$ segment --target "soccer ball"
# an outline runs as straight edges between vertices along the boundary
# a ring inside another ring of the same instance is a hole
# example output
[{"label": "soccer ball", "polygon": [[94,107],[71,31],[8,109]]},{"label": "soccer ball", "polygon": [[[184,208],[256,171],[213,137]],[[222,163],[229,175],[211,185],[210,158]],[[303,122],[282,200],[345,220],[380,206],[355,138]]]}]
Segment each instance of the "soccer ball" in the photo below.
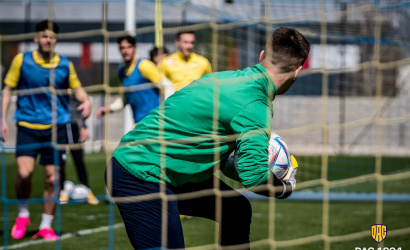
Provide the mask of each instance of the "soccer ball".
[{"label": "soccer ball", "polygon": [[66,180],[65,182],[64,180],[64,185],[63,190],[68,197],[72,192],[74,190],[75,184],[72,182],[68,180]]},{"label": "soccer ball", "polygon": [[[279,135],[272,133],[269,143],[268,149],[269,169],[274,173],[277,178],[281,180],[284,180],[289,177],[287,176],[289,169],[293,169],[291,157],[289,153],[288,147],[283,139]],[[234,158],[234,164],[236,170],[237,166],[238,158],[237,151],[235,151]],[[223,171],[225,175],[225,171],[231,171],[231,167],[230,169],[228,165]],[[229,161],[228,164],[229,166]]]},{"label": "soccer ball", "polygon": [[76,184],[74,188],[70,195],[71,199],[79,200],[80,199],[86,199],[89,193],[90,193],[90,189],[86,186],[81,184]]},{"label": "soccer ball", "polygon": [[272,133],[269,143],[268,151],[269,155],[269,168],[275,175],[278,179],[283,180],[288,172],[293,166],[292,165],[291,157],[289,153],[288,147],[283,139],[279,135]]}]

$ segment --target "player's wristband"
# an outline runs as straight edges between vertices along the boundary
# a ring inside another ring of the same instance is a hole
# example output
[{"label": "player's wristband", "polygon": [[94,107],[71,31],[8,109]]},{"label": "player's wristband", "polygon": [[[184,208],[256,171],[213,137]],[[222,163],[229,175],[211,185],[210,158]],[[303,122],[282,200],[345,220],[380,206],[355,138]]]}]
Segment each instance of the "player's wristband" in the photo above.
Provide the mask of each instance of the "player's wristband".
[{"label": "player's wristband", "polygon": [[292,184],[290,182],[286,181],[284,183],[283,181],[284,190],[281,196],[277,197],[277,199],[285,199],[289,197],[292,193]]}]

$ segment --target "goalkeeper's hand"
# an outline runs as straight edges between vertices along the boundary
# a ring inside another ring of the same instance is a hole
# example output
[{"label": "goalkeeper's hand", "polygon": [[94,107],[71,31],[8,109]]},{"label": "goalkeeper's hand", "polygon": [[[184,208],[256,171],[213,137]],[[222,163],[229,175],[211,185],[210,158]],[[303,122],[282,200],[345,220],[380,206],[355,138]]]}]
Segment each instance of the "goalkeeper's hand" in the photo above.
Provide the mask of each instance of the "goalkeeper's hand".
[{"label": "goalkeeper's hand", "polygon": [[287,181],[292,184],[292,192],[295,189],[296,185],[296,175],[298,167],[298,164],[295,157],[292,155],[291,154],[292,169],[290,169],[290,174],[288,179],[286,180],[284,178],[284,181]]},{"label": "goalkeeper's hand", "polygon": [[294,156],[292,154],[291,157],[292,169],[289,169],[289,171],[286,176],[282,179],[282,181],[284,185],[284,190],[283,195],[278,199],[284,199],[288,197],[289,197],[294,190],[296,186],[296,175],[298,167],[298,164]]}]

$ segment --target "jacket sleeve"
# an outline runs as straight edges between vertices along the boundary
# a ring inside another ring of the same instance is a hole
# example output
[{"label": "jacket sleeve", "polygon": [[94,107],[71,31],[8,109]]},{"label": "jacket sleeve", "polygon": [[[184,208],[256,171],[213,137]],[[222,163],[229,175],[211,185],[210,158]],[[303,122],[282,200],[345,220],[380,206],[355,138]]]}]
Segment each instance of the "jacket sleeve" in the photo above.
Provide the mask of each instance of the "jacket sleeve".
[{"label": "jacket sleeve", "polygon": [[271,131],[272,110],[265,104],[261,102],[254,102],[249,104],[236,115],[235,115],[230,124],[233,131],[237,136],[236,143],[237,144],[238,156],[237,169],[239,178],[242,184],[247,188],[254,187],[263,184],[265,184],[270,176],[270,172],[268,166],[268,144]]},{"label": "jacket sleeve", "polygon": [[143,77],[147,79],[152,83],[154,84],[154,85],[160,81],[163,77],[157,67],[154,63],[148,60],[144,60],[142,61],[141,61],[138,67],[138,69],[141,73]]}]

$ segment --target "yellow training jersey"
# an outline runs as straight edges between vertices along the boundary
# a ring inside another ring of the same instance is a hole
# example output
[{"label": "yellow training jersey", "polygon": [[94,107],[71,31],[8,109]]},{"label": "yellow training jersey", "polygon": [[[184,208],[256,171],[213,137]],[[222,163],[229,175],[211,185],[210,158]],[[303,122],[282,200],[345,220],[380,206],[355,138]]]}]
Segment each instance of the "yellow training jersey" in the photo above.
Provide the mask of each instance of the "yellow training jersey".
[{"label": "yellow training jersey", "polygon": [[176,91],[181,89],[189,84],[194,80],[198,79],[204,75],[212,72],[211,63],[204,57],[192,52],[186,61],[185,58],[179,50],[173,54],[165,58],[160,62],[159,67],[160,71],[173,83]]},{"label": "yellow training jersey", "polygon": [[[12,62],[9,70],[5,78],[4,83],[12,88],[17,88],[20,78],[20,70],[22,66],[23,62],[23,53],[18,53],[14,58]],[[61,59],[59,55],[55,54],[52,59],[48,60],[43,60],[45,59],[39,57],[36,50],[31,53],[32,54],[34,62],[43,68],[49,69],[56,68],[59,64]],[[71,61],[69,63],[69,87],[73,89],[82,86],[79,80],[73,65]],[[51,124],[36,124],[25,122],[19,122],[19,125],[33,129],[44,129],[51,128]]]}]

